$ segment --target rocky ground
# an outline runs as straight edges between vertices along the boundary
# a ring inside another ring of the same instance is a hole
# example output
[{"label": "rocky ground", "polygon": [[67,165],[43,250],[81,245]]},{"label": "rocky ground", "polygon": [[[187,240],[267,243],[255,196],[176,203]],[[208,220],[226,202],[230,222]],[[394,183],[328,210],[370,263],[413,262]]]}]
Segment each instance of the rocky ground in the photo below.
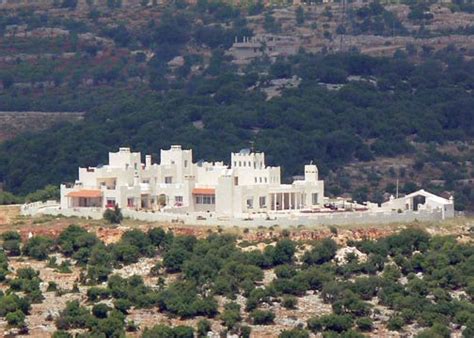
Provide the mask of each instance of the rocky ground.
[{"label": "rocky ground", "polygon": [[[264,249],[268,245],[273,245],[282,234],[280,227],[252,230],[232,228],[227,229],[186,227],[166,224],[148,224],[127,220],[121,226],[115,227],[105,225],[101,222],[81,219],[44,217],[31,219],[17,216],[13,225],[0,225],[0,233],[11,230],[18,230],[24,239],[37,234],[55,237],[70,224],[78,224],[97,234],[100,239],[108,243],[117,242],[124,231],[135,228],[145,230],[154,226],[160,226],[172,231],[176,234],[185,234],[194,235],[201,238],[206,236],[211,232],[227,232],[237,234],[242,250]],[[70,273],[61,273],[47,266],[47,261],[38,261],[21,258],[10,258],[10,269],[14,271],[27,266],[39,271],[43,282],[41,286],[45,299],[41,304],[34,304],[31,313],[26,319],[30,329],[29,337],[49,337],[55,329],[53,320],[64,307],[67,301],[77,299],[86,304],[87,287],[81,285],[78,292],[72,292],[74,284],[79,281],[80,269],[73,265]],[[308,246],[310,240],[331,237],[342,246],[335,257],[343,263],[347,252],[354,252],[362,262],[365,258],[364,254],[353,248],[345,246],[348,240],[367,238],[375,239],[389,235],[408,225],[393,224],[376,227],[371,226],[326,228],[322,227],[309,229],[299,228],[287,229],[292,240],[301,241],[296,256],[300,256]],[[278,301],[266,306],[276,314],[274,326],[252,325],[252,337],[268,337],[275,336],[284,329],[290,329],[301,323],[305,323],[310,316],[331,313],[331,306],[323,302],[317,291],[308,291],[304,296],[299,297],[296,309],[290,310],[283,307]],[[441,223],[417,223],[431,234],[446,235],[456,235],[459,241],[472,242],[473,218],[458,218]],[[131,320],[140,325],[140,331],[130,336],[137,336],[146,327],[161,323],[172,325],[186,325],[195,326],[199,318],[184,320],[167,316],[156,309],[132,309],[126,319]],[[141,258],[139,262],[113,271],[123,277],[129,277],[135,274],[142,276],[147,285],[157,287],[158,277],[150,276],[150,269],[161,260],[160,256],[149,258]],[[377,304],[376,298],[372,302],[377,310],[372,337],[401,337],[401,334],[389,331],[380,323],[390,316],[389,310]],[[273,270],[267,270],[261,285],[267,285],[276,277]],[[61,293],[53,292],[45,292],[50,281],[56,282]],[[222,323],[217,319],[212,321],[212,328],[215,333],[223,330]],[[165,280],[166,285],[180,276],[176,274],[167,274]],[[6,332],[6,321],[0,321],[0,331]],[[245,298],[239,296],[236,301],[245,307]],[[221,308],[226,301],[225,297],[217,297]],[[60,254],[55,254],[58,263],[65,259]],[[410,331],[417,332],[420,328],[410,326]],[[454,331],[454,337],[459,336],[460,332]],[[242,312],[246,322],[246,314]]]}]

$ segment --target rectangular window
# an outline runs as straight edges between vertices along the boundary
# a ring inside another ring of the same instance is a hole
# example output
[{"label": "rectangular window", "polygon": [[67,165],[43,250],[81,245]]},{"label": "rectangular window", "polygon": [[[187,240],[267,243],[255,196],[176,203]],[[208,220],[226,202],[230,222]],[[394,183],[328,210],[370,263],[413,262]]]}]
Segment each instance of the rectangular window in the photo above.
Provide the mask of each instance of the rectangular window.
[{"label": "rectangular window", "polygon": [[267,183],[267,177],[265,177],[265,183]]},{"label": "rectangular window", "polygon": [[115,205],[115,198],[107,198],[106,205],[108,207],[114,207]]},{"label": "rectangular window", "polygon": [[247,208],[249,209],[253,209],[253,198],[248,198],[247,201]]},{"label": "rectangular window", "polygon": [[262,177],[260,177],[259,180],[260,183],[262,183]]},{"label": "rectangular window", "polygon": [[130,207],[134,207],[134,198],[127,198],[127,206]]},{"label": "rectangular window", "polygon": [[318,204],[318,193],[312,193],[312,204],[314,205]]},{"label": "rectangular window", "polygon": [[197,195],[195,199],[196,200],[196,204],[204,204],[208,205],[215,204],[215,195]]},{"label": "rectangular window", "polygon": [[257,177],[254,178],[255,183],[257,183]]},{"label": "rectangular window", "polygon": [[165,184],[171,184],[172,182],[172,177],[171,176],[167,176],[166,178],[165,176]]},{"label": "rectangular window", "polygon": [[237,186],[238,184],[238,177],[234,177],[234,185]]},{"label": "rectangular window", "polygon": [[183,196],[175,196],[175,202],[178,203],[182,203],[183,201]]},{"label": "rectangular window", "polygon": [[260,208],[265,208],[266,206],[266,197],[264,196],[260,196],[259,199],[259,204]]},{"label": "rectangular window", "polygon": [[188,162],[186,159],[184,162],[184,166],[186,169]]}]

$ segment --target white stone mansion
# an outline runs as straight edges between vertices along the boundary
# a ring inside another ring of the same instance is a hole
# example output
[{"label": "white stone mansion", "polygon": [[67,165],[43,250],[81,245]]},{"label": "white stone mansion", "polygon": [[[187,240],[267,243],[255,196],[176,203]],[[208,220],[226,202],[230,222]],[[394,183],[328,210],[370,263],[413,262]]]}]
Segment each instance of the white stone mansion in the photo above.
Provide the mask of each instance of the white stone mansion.
[{"label": "white stone mansion", "polygon": [[324,182],[318,179],[318,170],[316,165],[311,164],[304,167],[304,179],[295,181],[291,184],[281,184],[280,167],[270,167],[266,165],[264,153],[256,153],[246,149],[231,154],[231,163],[229,167],[222,162],[201,162],[193,163],[192,150],[184,150],[180,145],[174,145],[168,150],[161,150],[161,164],[152,163],[151,155],[145,156],[145,163],[141,163],[141,153],[131,152],[129,148],[120,148],[118,152],[109,153],[109,164],[99,167],[79,168],[79,179],[72,185],[61,185],[61,209],[97,207],[103,209],[117,205],[123,209],[193,212],[209,212],[220,216],[245,217],[250,213],[260,213],[311,209],[324,206]]},{"label": "white stone mansion", "polygon": [[120,207],[124,216],[143,221],[176,222],[194,225],[258,226],[277,224],[283,226],[346,224],[374,224],[426,220],[433,221],[454,217],[454,201],[452,196],[448,199],[420,190],[399,198],[392,197],[380,205],[368,202],[360,203],[341,198],[328,198],[324,196],[324,182],[318,178],[318,167],[314,164],[304,165],[304,176],[290,184],[282,184],[280,167],[270,167],[265,164],[265,154],[245,149],[231,155],[231,165],[226,165],[222,162],[193,162],[191,150],[184,150],[180,145],[174,145],[168,150],[161,150],[161,164],[152,163],[151,156],[147,155],[143,164],[140,152],[131,152],[129,148],[120,148],[118,152],[109,153],[109,163],[103,166],[79,168],[79,177],[74,183],[61,185],[61,202],[52,201],[31,203],[22,206],[22,215],[38,215],[43,214],[87,217],[99,219],[107,208]]}]

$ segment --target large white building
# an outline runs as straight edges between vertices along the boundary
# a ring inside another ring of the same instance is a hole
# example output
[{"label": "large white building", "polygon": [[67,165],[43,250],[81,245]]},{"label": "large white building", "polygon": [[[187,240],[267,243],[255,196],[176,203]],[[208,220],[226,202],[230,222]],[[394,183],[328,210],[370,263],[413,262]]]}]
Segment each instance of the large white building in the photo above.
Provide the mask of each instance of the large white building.
[{"label": "large white building", "polygon": [[98,167],[79,168],[79,176],[75,183],[70,185],[61,185],[61,197],[60,208],[64,210],[90,208],[99,208],[103,209],[117,205],[123,209],[185,213],[208,212],[222,217],[237,218],[244,218],[251,214],[273,214],[302,211],[311,211],[324,205],[324,182],[319,180],[317,166],[313,164],[304,165],[304,179],[295,181],[291,184],[282,184],[280,167],[270,167],[265,164],[265,155],[245,149],[237,153],[232,153],[230,167],[222,162],[201,162],[193,163],[192,150],[186,150],[177,144],[167,150],[161,150],[161,164],[152,163],[151,155],[146,156],[143,164],[140,152],[131,152],[129,148],[120,148],[118,152],[109,153],[109,164]]},{"label": "large white building", "polygon": [[158,222],[177,222],[191,225],[258,226],[272,225],[291,226],[376,224],[421,221],[435,221],[455,217],[453,196],[448,199],[420,190],[399,198],[392,197],[380,205],[368,202],[361,204],[342,198],[324,198],[324,182],[319,179],[316,164],[304,165],[304,177],[289,184],[282,184],[280,168],[266,166],[265,155],[245,149],[231,155],[231,165],[226,165],[222,162],[193,162],[191,150],[183,150],[178,144],[167,150],[161,150],[161,164],[152,163],[151,156],[147,155],[143,164],[139,152],[131,152],[129,148],[120,148],[118,152],[109,153],[109,163],[104,166],[79,168],[79,176],[75,183],[61,185],[61,199],[59,203],[55,201],[38,202],[22,205],[21,214],[31,216],[44,214],[86,217],[97,219],[102,217],[104,210],[118,206],[126,217],[143,221]]}]

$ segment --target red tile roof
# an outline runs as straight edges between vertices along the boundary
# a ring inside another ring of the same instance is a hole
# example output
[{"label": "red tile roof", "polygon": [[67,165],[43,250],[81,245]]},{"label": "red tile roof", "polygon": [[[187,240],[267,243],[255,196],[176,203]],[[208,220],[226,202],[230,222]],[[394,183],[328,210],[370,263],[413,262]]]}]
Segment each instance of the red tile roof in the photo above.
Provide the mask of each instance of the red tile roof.
[{"label": "red tile roof", "polygon": [[215,189],[211,188],[195,188],[192,190],[192,194],[195,195],[215,195]]},{"label": "red tile roof", "polygon": [[67,194],[68,197],[85,198],[98,198],[102,197],[102,192],[99,190],[89,190],[83,189],[85,190],[74,191]]}]

